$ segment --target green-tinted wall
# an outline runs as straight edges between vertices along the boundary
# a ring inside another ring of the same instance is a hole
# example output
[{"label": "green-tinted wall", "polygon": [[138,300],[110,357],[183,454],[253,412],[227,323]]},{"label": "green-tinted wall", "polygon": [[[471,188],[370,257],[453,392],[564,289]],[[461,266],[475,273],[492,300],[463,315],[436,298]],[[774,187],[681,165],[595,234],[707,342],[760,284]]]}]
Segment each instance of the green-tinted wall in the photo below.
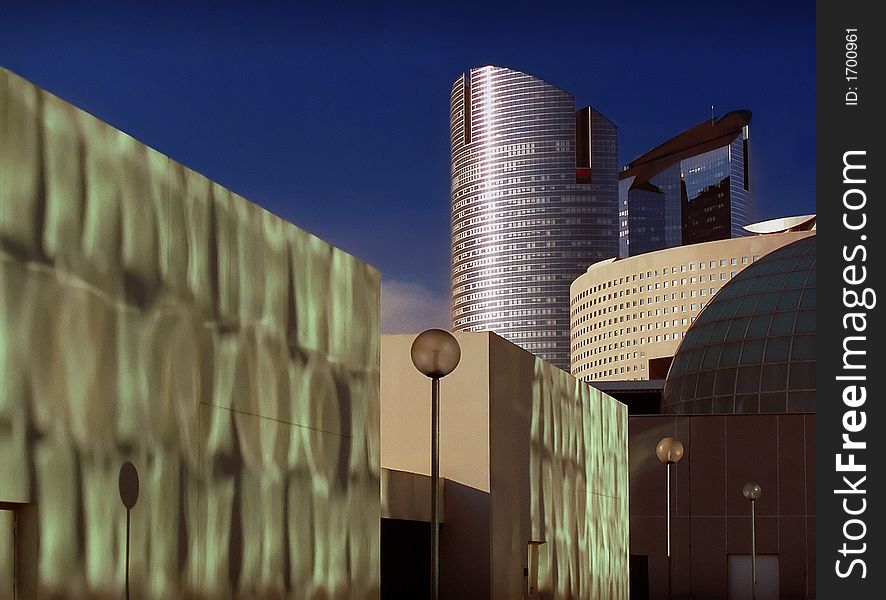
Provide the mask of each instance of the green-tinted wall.
[{"label": "green-tinted wall", "polygon": [[118,492],[118,469],[128,459],[139,469],[140,495],[132,514],[130,577],[134,597],[223,597],[228,595],[356,598],[377,596],[379,571],[378,369],[379,279],[377,271],[5,70],[0,69],[0,502],[37,504],[37,589],[73,597],[123,594],[126,513]]},{"label": "green-tinted wall", "polygon": [[[628,426],[627,407],[615,399],[495,335],[490,335],[490,454],[492,466],[491,522],[493,598],[519,598],[523,586],[536,585],[541,598],[576,598],[592,600],[625,600],[629,599]],[[528,567],[528,578],[521,578],[520,566]]]}]

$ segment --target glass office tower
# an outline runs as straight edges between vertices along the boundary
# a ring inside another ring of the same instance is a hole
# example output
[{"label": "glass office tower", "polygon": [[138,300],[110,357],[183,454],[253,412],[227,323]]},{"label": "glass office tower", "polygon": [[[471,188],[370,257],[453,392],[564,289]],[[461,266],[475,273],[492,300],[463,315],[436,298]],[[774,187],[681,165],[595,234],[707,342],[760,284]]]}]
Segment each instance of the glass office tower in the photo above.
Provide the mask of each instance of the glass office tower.
[{"label": "glass office tower", "polygon": [[528,74],[501,67],[487,66],[468,71],[453,83],[450,102],[452,235],[452,319],[454,331],[490,330],[563,369],[569,369],[569,288],[572,280],[596,262],[618,254],[618,189],[616,125],[591,107],[575,112],[575,100],[569,93]]},{"label": "glass office tower", "polygon": [[718,119],[712,119],[689,129],[631,162],[619,176],[619,255],[625,257],[685,244],[692,244],[748,235],[742,227],[753,222],[754,214],[749,179],[748,159],[750,110],[731,111]]}]

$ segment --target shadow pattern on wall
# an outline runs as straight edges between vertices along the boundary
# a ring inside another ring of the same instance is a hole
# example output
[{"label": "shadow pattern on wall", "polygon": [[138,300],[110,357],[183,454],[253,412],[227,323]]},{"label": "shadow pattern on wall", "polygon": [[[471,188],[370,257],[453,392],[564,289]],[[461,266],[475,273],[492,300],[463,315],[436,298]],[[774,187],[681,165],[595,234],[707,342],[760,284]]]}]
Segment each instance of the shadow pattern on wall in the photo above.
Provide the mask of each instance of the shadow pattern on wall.
[{"label": "shadow pattern on wall", "polygon": [[[490,419],[493,423],[491,444],[492,464],[492,517],[494,598],[516,598],[535,588],[538,598],[574,598],[608,600],[629,598],[628,479],[628,406],[523,350],[505,364],[494,360],[491,381],[493,403]],[[492,337],[493,357],[504,354],[506,341]],[[525,567],[522,592],[516,565]]]},{"label": "shadow pattern on wall", "polygon": [[38,590],[41,594],[77,597],[121,595],[124,583],[125,510],[116,491],[120,464],[131,460],[141,476],[141,497],[132,512],[131,575],[133,597],[281,597],[348,598],[377,597],[379,581],[379,468],[378,461],[379,277],[377,271],[7,71],[0,69],[0,501],[38,504],[39,520]]},{"label": "shadow pattern on wall", "polygon": [[628,500],[627,407],[596,389],[543,361],[536,358],[532,388],[532,404],[530,462],[530,491],[532,539],[547,541],[539,563],[539,589],[550,598],[628,599]]}]

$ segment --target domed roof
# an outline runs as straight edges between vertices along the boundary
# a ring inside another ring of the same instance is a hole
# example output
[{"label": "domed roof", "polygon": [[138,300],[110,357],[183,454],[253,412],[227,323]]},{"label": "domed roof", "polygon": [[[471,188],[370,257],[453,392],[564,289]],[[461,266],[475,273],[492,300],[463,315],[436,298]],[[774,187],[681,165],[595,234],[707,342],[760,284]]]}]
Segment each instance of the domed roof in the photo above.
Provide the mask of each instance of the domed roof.
[{"label": "domed roof", "polygon": [[816,239],[812,235],[775,250],[739,273],[718,292],[688,330],[672,362],[663,391],[662,412],[684,414],[810,412],[815,411],[816,254]]}]

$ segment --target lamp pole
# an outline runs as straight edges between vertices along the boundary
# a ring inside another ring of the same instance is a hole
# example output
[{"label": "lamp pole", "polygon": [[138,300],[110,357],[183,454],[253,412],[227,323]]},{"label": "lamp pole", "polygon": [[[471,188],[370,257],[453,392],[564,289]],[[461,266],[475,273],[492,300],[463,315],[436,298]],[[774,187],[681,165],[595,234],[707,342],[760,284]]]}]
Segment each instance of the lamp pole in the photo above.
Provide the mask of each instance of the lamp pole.
[{"label": "lamp pole", "polygon": [[751,511],[751,534],[752,556],[752,600],[756,600],[756,584],[757,580],[756,573],[756,554],[755,531],[755,501],[760,498],[762,491],[760,484],[749,482],[743,486],[742,493],[744,497],[750,501]]},{"label": "lamp pole", "polygon": [[683,458],[684,450],[683,443],[672,437],[668,436],[661,439],[656,446],[656,455],[660,461],[667,465],[666,480],[666,491],[667,499],[666,503],[667,519],[667,551],[668,573],[668,599],[672,598],[672,569],[671,546],[671,515],[670,502],[671,494],[670,490],[671,466]]},{"label": "lamp pole", "polygon": [[431,484],[432,488],[431,501],[431,598],[435,600],[439,599],[439,397],[440,377],[432,377],[432,403],[431,426],[432,430],[431,451]]},{"label": "lamp pole", "polygon": [[439,596],[439,396],[440,379],[452,372],[458,365],[461,355],[460,345],[451,333],[439,329],[429,329],[418,335],[411,346],[411,359],[417,370],[431,379],[431,573],[430,596],[432,600],[438,600]]}]

